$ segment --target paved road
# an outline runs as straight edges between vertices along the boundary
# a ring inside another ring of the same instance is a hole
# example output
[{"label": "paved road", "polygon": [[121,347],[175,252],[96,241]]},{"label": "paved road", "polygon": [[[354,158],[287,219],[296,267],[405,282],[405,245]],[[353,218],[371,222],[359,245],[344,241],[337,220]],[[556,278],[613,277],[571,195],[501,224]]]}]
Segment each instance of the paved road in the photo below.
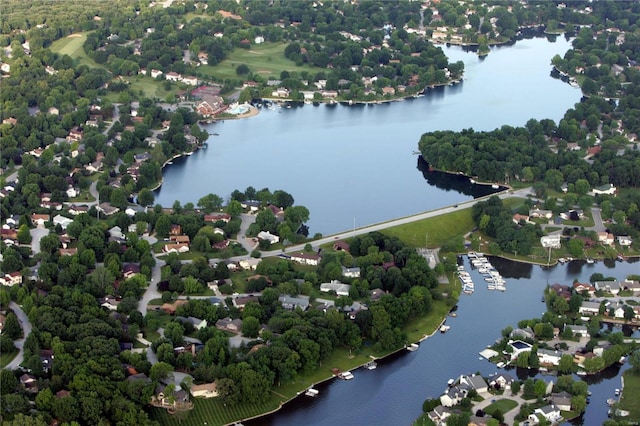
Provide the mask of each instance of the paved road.
[{"label": "paved road", "polygon": [[588,229],[592,229],[597,232],[601,232],[606,230],[606,228],[603,222],[601,214],[601,209],[599,208],[594,208],[591,208],[591,211],[594,222],[594,226]]},{"label": "paved road", "polygon": [[252,214],[242,213],[241,218],[242,222],[241,223],[240,229],[237,235],[237,240],[248,253],[252,252],[256,246],[255,242],[253,242],[251,238],[247,239],[246,237],[246,233],[250,225],[255,222],[256,216]]},{"label": "paved road", "polygon": [[15,341],[15,346],[20,350],[16,356],[4,369],[12,370],[18,368],[23,361],[23,346],[25,341],[27,337],[31,332],[32,326],[27,316],[24,312],[19,305],[14,302],[10,302],[10,307],[16,315],[22,327],[24,337]]},{"label": "paved road", "polygon": [[15,171],[6,177],[5,180],[7,183],[14,182],[17,180],[18,174],[19,169],[23,166],[20,165],[16,165],[18,166],[15,166]]},{"label": "paved road", "polygon": [[[161,269],[165,264],[164,260],[158,259],[152,249],[152,254],[156,262],[156,264],[152,270],[152,276],[151,281],[138,304],[138,311],[142,312],[143,317],[147,313],[148,305],[151,300],[161,298],[161,293],[158,291],[157,286],[161,279]],[[148,241],[152,245],[158,241],[155,237],[147,236],[143,236],[144,239]]]}]

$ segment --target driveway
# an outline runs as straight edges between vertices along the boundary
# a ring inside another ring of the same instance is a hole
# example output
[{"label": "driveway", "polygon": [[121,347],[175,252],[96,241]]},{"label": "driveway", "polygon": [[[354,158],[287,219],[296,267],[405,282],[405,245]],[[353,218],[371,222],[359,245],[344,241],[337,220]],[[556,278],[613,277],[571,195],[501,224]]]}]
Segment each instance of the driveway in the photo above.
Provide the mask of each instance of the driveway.
[{"label": "driveway", "polygon": [[598,208],[592,208],[591,211],[594,222],[594,226],[592,229],[597,232],[600,232],[605,231],[606,228],[603,222],[601,214],[601,210]]},{"label": "driveway", "polygon": [[45,236],[49,235],[49,229],[45,228],[37,227],[38,228],[30,229],[30,233],[32,238],[31,247],[34,254],[38,254],[40,251],[40,240]]},{"label": "driveway", "polygon": [[[156,264],[153,268],[151,280],[138,304],[138,310],[145,316],[148,309],[148,305],[151,300],[161,298],[161,293],[158,291],[157,286],[161,279],[161,268],[165,265],[165,261],[158,258],[156,256],[152,251]],[[157,239],[151,236],[142,236],[146,240],[152,245],[156,243]]]},{"label": "driveway", "polygon": [[12,370],[17,369],[22,362],[24,358],[23,353],[23,348],[26,338],[31,332],[32,326],[27,316],[18,304],[11,302],[9,306],[13,311],[16,315],[22,327],[23,331],[23,338],[19,339],[14,342],[19,351],[15,358],[5,367],[5,369]]},{"label": "driveway", "polygon": [[250,225],[254,223],[256,219],[256,216],[251,214],[244,213],[240,215],[242,220],[240,230],[237,235],[237,240],[248,253],[250,253],[254,250],[257,245],[251,238],[246,238],[246,233]]}]

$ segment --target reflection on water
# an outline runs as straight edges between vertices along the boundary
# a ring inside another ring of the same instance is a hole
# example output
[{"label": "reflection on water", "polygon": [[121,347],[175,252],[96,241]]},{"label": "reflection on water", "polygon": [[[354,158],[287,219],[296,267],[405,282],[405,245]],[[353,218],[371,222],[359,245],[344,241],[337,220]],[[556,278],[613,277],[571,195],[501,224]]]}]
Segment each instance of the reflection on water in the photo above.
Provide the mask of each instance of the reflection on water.
[{"label": "reflection on water", "polygon": [[418,155],[417,163],[417,167],[423,175],[428,185],[447,191],[453,191],[477,198],[493,194],[501,191],[505,189],[504,187],[494,188],[490,185],[485,185],[475,184],[471,182],[470,178],[464,175],[442,172],[434,170],[430,170],[429,164],[425,161],[422,155]]}]

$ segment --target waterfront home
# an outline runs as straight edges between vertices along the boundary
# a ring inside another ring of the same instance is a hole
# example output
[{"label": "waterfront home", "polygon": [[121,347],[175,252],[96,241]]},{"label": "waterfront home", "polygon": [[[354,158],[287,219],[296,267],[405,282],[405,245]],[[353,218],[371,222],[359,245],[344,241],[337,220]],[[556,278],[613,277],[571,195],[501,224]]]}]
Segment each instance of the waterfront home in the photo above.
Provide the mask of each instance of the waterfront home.
[{"label": "waterfront home", "polygon": [[601,232],[597,232],[598,240],[601,243],[609,246],[613,246],[614,245],[615,239],[614,235],[604,231]]},{"label": "waterfront home", "polygon": [[508,343],[508,345],[512,348],[511,359],[512,360],[516,360],[520,353],[526,352],[530,352],[532,348],[532,345],[528,343],[521,340],[517,340],[513,341],[511,339]]},{"label": "waterfront home", "polygon": [[560,360],[563,354],[562,352],[558,351],[554,351],[546,349],[539,349],[537,353],[538,355],[540,365],[551,365],[555,366],[559,365]]},{"label": "waterfront home", "polygon": [[529,415],[530,421],[534,422],[539,423],[541,417],[545,420],[549,422],[554,423],[559,422],[562,418],[560,411],[557,407],[552,404],[539,408],[535,409],[533,414]]},{"label": "waterfront home", "polygon": [[339,296],[348,296],[350,291],[351,286],[340,282],[341,281],[333,280],[329,283],[322,283],[320,286],[320,292],[335,292]]},{"label": "waterfront home", "polygon": [[598,290],[615,295],[617,295],[620,291],[620,283],[616,281],[597,281],[593,284],[597,292]]},{"label": "waterfront home", "polygon": [[309,306],[309,298],[301,296],[297,297],[293,297],[288,295],[280,295],[278,299],[282,305],[284,309],[290,310],[294,310],[299,307],[302,311],[306,311]]},{"label": "waterfront home", "polygon": [[579,294],[584,294],[586,291],[590,298],[591,296],[592,298],[595,293],[595,287],[590,284],[577,282],[574,282],[572,286],[574,291],[575,292]]},{"label": "waterfront home", "polygon": [[599,314],[600,306],[600,302],[587,301],[583,301],[580,307],[579,308],[579,313],[585,315],[597,315]]},{"label": "waterfront home", "polygon": [[446,425],[446,420],[451,414],[451,410],[441,405],[439,405],[428,413],[428,417],[434,424],[439,425]]},{"label": "waterfront home", "polygon": [[467,396],[468,392],[466,389],[461,388],[457,386],[453,386],[448,389],[444,394],[440,396],[440,402],[442,406],[446,407],[450,407],[454,406],[458,404]]},{"label": "waterfront home", "polygon": [[271,245],[274,244],[278,243],[280,239],[280,237],[276,235],[274,235],[267,231],[261,231],[257,234],[257,238],[260,239],[269,241]]},{"label": "waterfront home", "polygon": [[535,339],[535,334],[531,327],[526,327],[524,328],[517,328],[511,331],[509,337],[513,339],[518,338],[530,339],[531,340]]},{"label": "waterfront home", "polygon": [[469,376],[465,375],[461,376],[459,381],[460,383],[460,387],[466,386],[470,389],[475,389],[478,393],[485,392],[488,390],[488,384],[481,375],[473,375]]},{"label": "waterfront home", "polygon": [[561,235],[559,234],[555,234],[553,235],[543,236],[540,238],[540,242],[543,248],[552,248],[559,249],[561,246]]},{"label": "waterfront home", "polygon": [[630,291],[634,293],[635,294],[640,292],[640,281],[626,279],[621,283],[623,291]]},{"label": "waterfront home", "polygon": [[506,390],[511,389],[511,385],[514,381],[514,378],[508,374],[494,373],[488,377],[489,383],[489,387],[490,385],[493,389]]},{"label": "waterfront home", "polygon": [[313,253],[309,254],[305,253],[294,253],[290,255],[290,260],[305,265],[317,266],[320,262],[321,256]]},{"label": "waterfront home", "polygon": [[632,245],[632,238],[629,236],[617,236],[617,240],[618,244],[622,247],[627,247]]},{"label": "waterfront home", "polygon": [[556,293],[558,296],[563,298],[568,301],[572,298],[572,293],[570,287],[566,285],[563,285],[556,283],[551,286],[550,285],[550,290]]},{"label": "waterfront home", "polygon": [[193,397],[209,398],[218,397],[217,384],[214,380],[214,382],[197,385],[191,385],[190,392]]},{"label": "waterfront home", "polygon": [[582,325],[566,325],[566,328],[569,329],[574,336],[583,337],[589,337],[589,335],[587,327]]},{"label": "waterfront home", "polygon": [[552,393],[549,399],[549,401],[551,404],[556,406],[559,410],[564,411],[571,411],[571,394],[565,391],[558,393]]}]

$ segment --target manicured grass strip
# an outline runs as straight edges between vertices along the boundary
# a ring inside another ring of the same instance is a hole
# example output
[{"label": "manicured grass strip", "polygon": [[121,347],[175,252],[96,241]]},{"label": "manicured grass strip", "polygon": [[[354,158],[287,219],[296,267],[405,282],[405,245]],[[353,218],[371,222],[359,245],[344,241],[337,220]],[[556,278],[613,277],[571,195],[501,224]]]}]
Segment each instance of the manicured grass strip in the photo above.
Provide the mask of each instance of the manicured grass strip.
[{"label": "manicured grass strip", "polygon": [[18,352],[17,349],[16,351],[1,353],[0,356],[0,368],[4,368],[6,366],[17,356]]},{"label": "manicured grass strip", "polygon": [[628,420],[633,420],[637,421],[640,420],[640,398],[637,397],[640,395],[640,375],[632,373],[632,370],[628,370],[623,374],[624,384],[623,391],[620,403],[620,408],[629,411],[630,413]]},{"label": "manicured grass strip", "polygon": [[461,235],[471,231],[475,226],[471,214],[471,209],[463,209],[447,214],[386,229],[381,232],[389,236],[396,236],[404,243],[412,247],[424,247],[426,242],[427,246],[432,248],[439,247],[453,237]]},{"label": "manicured grass strip", "polygon": [[292,61],[288,59],[284,56],[284,51],[286,47],[286,43],[263,43],[258,45],[252,45],[249,49],[239,48],[234,49],[229,55],[227,59],[215,66],[202,66],[198,68],[199,72],[209,76],[214,76],[217,78],[230,78],[237,79],[236,67],[241,64],[245,63],[254,74],[267,77],[272,76],[279,78],[281,71],[308,71],[312,75],[325,69],[308,66],[298,66]]},{"label": "manicured grass strip", "polygon": [[484,410],[487,414],[494,415],[498,411],[504,414],[518,406],[518,404],[516,401],[508,399],[500,399],[487,406]]}]

